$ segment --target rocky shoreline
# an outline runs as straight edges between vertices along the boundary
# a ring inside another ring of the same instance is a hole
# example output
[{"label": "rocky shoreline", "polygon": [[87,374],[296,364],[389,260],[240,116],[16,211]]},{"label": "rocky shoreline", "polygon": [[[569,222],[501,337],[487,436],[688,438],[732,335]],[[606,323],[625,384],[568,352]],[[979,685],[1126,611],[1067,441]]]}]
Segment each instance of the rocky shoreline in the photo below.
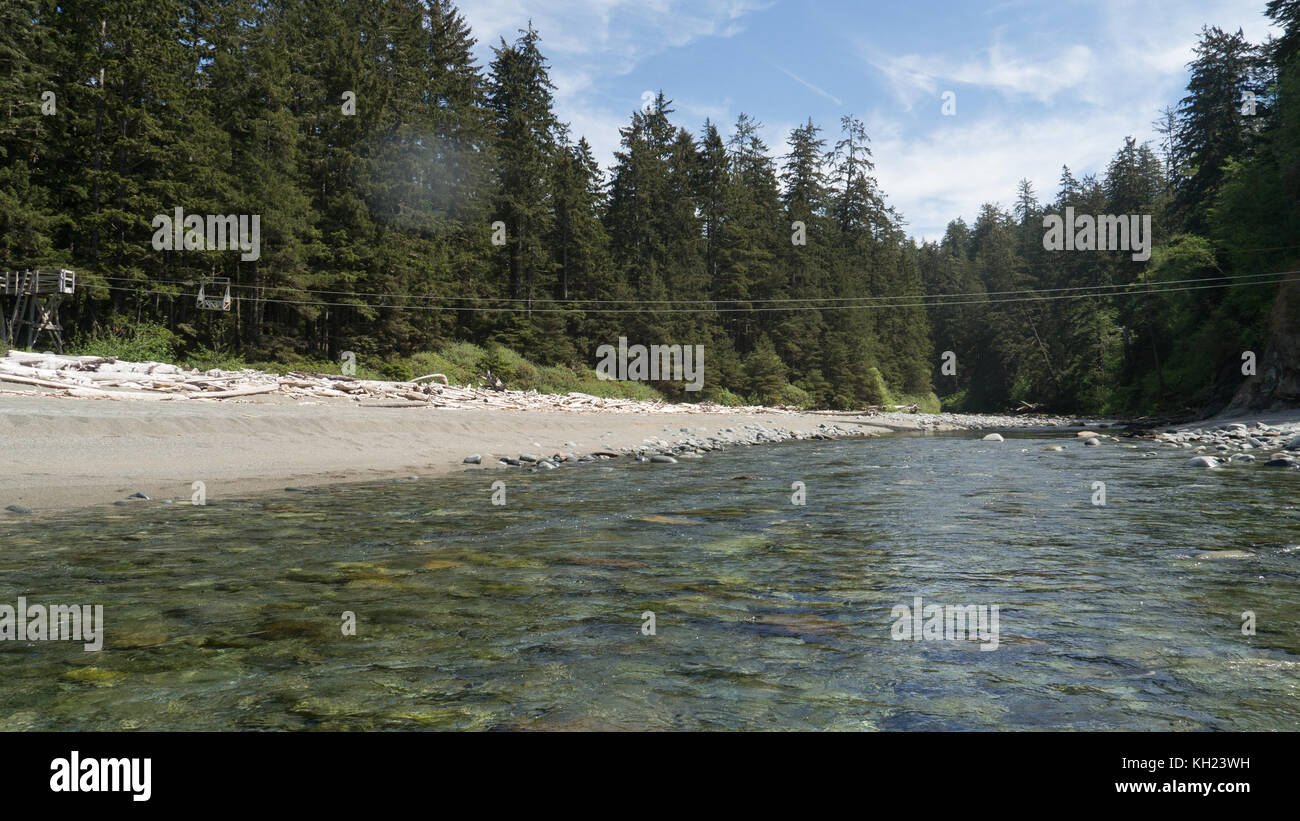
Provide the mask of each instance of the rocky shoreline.
[{"label": "rocky shoreline", "polygon": [[1257,421],[1252,424],[1233,422],[1145,434],[1141,436],[1162,447],[1184,449],[1194,454],[1184,462],[1188,467],[1217,468],[1225,465],[1257,462],[1267,467],[1284,468],[1300,468],[1300,426],[1292,425],[1276,426]]},{"label": "rocky shoreline", "polygon": [[1288,468],[1300,461],[1300,411],[1242,420],[1213,420],[1185,427],[1146,429],[1116,420],[1030,414],[985,415],[952,413],[852,412],[701,408],[687,412],[651,407],[621,410],[527,409],[370,405],[342,399],[303,403],[274,393],[209,402],[119,402],[71,401],[31,389],[0,392],[0,445],[6,452],[7,477],[0,503],[0,518],[104,505],[133,506],[165,501],[189,505],[194,488],[203,488],[209,503],[313,486],[411,479],[471,471],[547,471],[590,463],[670,465],[700,459],[727,448],[803,440],[860,439],[901,433],[915,435],[968,431],[980,438],[1016,431],[1056,435],[1087,428],[1095,445],[1147,438],[1154,449],[1178,448],[1207,468],[1251,463]]},{"label": "rocky shoreline", "polygon": [[[666,437],[648,437],[639,445],[595,450],[579,454],[571,441],[548,455],[522,451],[516,455],[471,454],[462,461],[469,469],[519,468],[528,473],[552,470],[568,465],[624,459],[636,463],[669,464],[701,458],[710,453],[732,447],[806,440],[830,440],[846,438],[872,438],[899,432],[928,433],[936,432],[1080,428],[1075,438],[1085,446],[1098,446],[1110,442],[1135,451],[1142,448],[1125,442],[1134,438],[1149,441],[1156,447],[1186,450],[1192,454],[1184,463],[1187,467],[1218,468],[1226,465],[1255,463],[1272,468],[1300,468],[1300,422],[1269,424],[1262,421],[1203,422],[1190,427],[1174,427],[1161,431],[1140,428],[1120,421],[1049,416],[884,413],[864,417],[877,424],[908,422],[903,430],[882,431],[837,423],[822,423],[812,432],[758,423],[724,428],[711,435],[705,426],[664,427]],[[1006,441],[1000,433],[990,432],[979,438],[992,442]],[[1143,458],[1159,455],[1156,451],[1145,451]],[[1064,445],[1048,445],[1048,449],[1064,450]]]},{"label": "rocky shoreline", "polygon": [[[865,420],[871,427],[864,429],[863,424],[821,423],[813,431],[799,430],[775,424],[754,423],[722,428],[711,434],[708,426],[665,426],[666,437],[646,437],[641,444],[593,450],[579,455],[575,450],[577,444],[571,441],[549,455],[526,452],[510,455],[474,453],[464,457],[463,464],[481,469],[516,467],[528,472],[551,470],[567,465],[627,458],[636,463],[674,464],[683,459],[699,459],[711,452],[733,447],[807,440],[832,440],[846,438],[872,438],[899,432],[925,433],[1002,428],[1030,429],[1077,426],[1089,423],[1068,417],[1044,415],[989,415],[945,413],[935,414],[890,412],[856,416],[854,420]],[[1098,426],[1116,424],[1103,420],[1093,420]]]},{"label": "rocky shoreline", "polygon": [[[1229,465],[1256,464],[1272,468],[1300,468],[1300,422],[1272,424],[1257,420],[1252,422],[1235,421],[1219,422],[1210,421],[1187,427],[1172,427],[1162,431],[1126,426],[1119,436],[1086,428],[1076,433],[1076,438],[1086,446],[1099,446],[1110,442],[1131,450],[1142,450],[1137,444],[1127,444],[1126,440],[1137,439],[1151,442],[1153,447],[1183,450],[1192,454],[1182,463],[1188,468],[1221,468]],[[1005,440],[1000,434],[992,433],[983,437],[985,441],[1001,442]],[[1159,456],[1158,450],[1147,450],[1140,455],[1145,458]],[[1047,450],[1064,450],[1064,445],[1048,445]],[[1106,426],[1092,426],[1101,430]]]}]

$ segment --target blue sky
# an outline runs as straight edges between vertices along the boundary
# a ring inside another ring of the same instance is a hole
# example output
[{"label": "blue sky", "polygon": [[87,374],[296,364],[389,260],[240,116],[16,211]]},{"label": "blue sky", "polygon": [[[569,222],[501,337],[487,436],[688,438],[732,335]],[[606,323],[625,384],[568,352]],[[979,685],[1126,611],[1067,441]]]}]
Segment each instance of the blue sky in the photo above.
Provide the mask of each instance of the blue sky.
[{"label": "blue sky", "polygon": [[[1192,46],[1203,24],[1242,30],[1251,42],[1261,42],[1272,31],[1262,13],[1266,0],[1012,0],[986,3],[928,0],[853,3],[814,0],[570,0],[561,3],[518,0],[464,0],[459,5],[477,37],[480,64],[490,63],[491,47],[532,20],[551,65],[558,116],[592,144],[603,167],[608,169],[622,127],[647,91],[662,89],[674,105],[673,122],[697,134],[708,117],[727,133],[741,111],[761,121],[772,154],[782,155],[788,130],[812,117],[833,145],[842,113],[858,116],[868,128],[881,187],[917,237],[937,238],[952,218],[972,220],[982,202],[1011,203],[1018,179],[1029,177],[1043,201],[1053,196],[1063,163],[1077,175],[1102,172],[1127,135],[1155,141],[1152,125],[1160,108],[1183,97]],[[956,115],[941,114],[943,92],[956,94]]]}]

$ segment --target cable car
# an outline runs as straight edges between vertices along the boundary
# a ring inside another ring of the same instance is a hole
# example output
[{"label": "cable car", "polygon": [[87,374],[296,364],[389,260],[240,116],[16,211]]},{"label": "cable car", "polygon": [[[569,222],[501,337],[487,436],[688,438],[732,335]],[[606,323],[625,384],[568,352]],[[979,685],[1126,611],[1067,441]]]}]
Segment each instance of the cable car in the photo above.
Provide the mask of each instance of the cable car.
[{"label": "cable car", "polygon": [[201,280],[196,298],[196,307],[203,310],[224,311],[230,311],[232,301],[230,279],[225,277],[206,277]]}]

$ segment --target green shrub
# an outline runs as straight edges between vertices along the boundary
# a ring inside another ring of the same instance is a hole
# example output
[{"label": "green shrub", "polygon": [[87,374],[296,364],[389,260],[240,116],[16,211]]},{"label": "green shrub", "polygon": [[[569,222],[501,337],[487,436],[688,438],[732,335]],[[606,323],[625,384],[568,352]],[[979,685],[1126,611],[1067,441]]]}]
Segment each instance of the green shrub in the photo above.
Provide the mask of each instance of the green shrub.
[{"label": "green shrub", "polygon": [[488,349],[483,366],[504,381],[510,390],[536,390],[541,383],[540,375],[536,366],[514,351],[498,343],[493,343]]},{"label": "green shrub", "polygon": [[204,348],[198,348],[182,357],[177,364],[183,367],[205,371],[213,369],[230,370],[239,370],[250,367],[242,356],[231,354],[223,354]]},{"label": "green shrub", "polygon": [[396,359],[379,364],[378,371],[383,380],[397,382],[406,382],[414,378],[415,375],[410,364],[404,360]]},{"label": "green shrub", "polygon": [[812,407],[814,403],[813,397],[806,391],[794,385],[786,384],[778,393],[775,403],[779,405],[787,405],[794,406],[806,409]]},{"label": "green shrub", "polygon": [[941,404],[940,399],[932,392],[922,395],[902,395],[897,398],[896,404],[905,405],[911,405],[916,404],[919,413],[941,413]]},{"label": "green shrub", "polygon": [[467,342],[457,342],[439,350],[438,354],[447,361],[471,376],[483,371],[488,354],[484,349],[477,345]]},{"label": "green shrub", "polygon": [[945,411],[952,412],[964,412],[967,406],[968,398],[968,393],[965,388],[955,393],[939,399],[941,408]]},{"label": "green shrub", "polygon": [[713,401],[720,405],[728,407],[738,407],[747,404],[744,399],[727,389],[724,388],[719,390],[711,401]]},{"label": "green shrub", "polygon": [[475,371],[469,367],[464,367],[454,362],[446,356],[445,352],[421,352],[413,355],[409,360],[415,376],[419,376],[440,373],[447,377],[449,384],[458,385],[465,385],[474,384]]},{"label": "green shrub", "polygon": [[130,361],[155,361],[171,363],[176,359],[177,337],[163,325],[150,322],[135,322],[118,317],[109,319],[106,329],[98,334],[77,338],[67,352],[76,355],[105,356]]},{"label": "green shrub", "polygon": [[504,381],[509,390],[535,390],[540,394],[561,395],[576,392],[604,398],[623,398],[641,400],[664,399],[663,394],[645,382],[601,380],[593,369],[582,369],[557,365],[539,366],[502,343],[492,343],[485,349],[473,343],[450,343],[437,351],[416,353],[408,360],[411,368],[420,375],[439,373],[445,374],[451,384],[478,385],[478,375],[485,370],[490,370]]},{"label": "green shrub", "polygon": [[880,405],[886,403],[889,397],[889,392],[880,370],[872,365],[865,373],[865,395],[862,397],[867,405]]}]

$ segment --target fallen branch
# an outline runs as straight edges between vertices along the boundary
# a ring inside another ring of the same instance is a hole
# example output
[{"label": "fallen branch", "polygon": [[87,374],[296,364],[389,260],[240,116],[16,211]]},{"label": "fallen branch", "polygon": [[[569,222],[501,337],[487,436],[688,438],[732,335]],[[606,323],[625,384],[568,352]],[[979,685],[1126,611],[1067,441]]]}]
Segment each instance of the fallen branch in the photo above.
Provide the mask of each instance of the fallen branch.
[{"label": "fallen branch", "polygon": [[439,373],[429,374],[430,375],[421,376],[411,380],[409,382],[416,384],[426,380],[441,379],[443,386],[449,386],[448,378],[443,374]]}]

